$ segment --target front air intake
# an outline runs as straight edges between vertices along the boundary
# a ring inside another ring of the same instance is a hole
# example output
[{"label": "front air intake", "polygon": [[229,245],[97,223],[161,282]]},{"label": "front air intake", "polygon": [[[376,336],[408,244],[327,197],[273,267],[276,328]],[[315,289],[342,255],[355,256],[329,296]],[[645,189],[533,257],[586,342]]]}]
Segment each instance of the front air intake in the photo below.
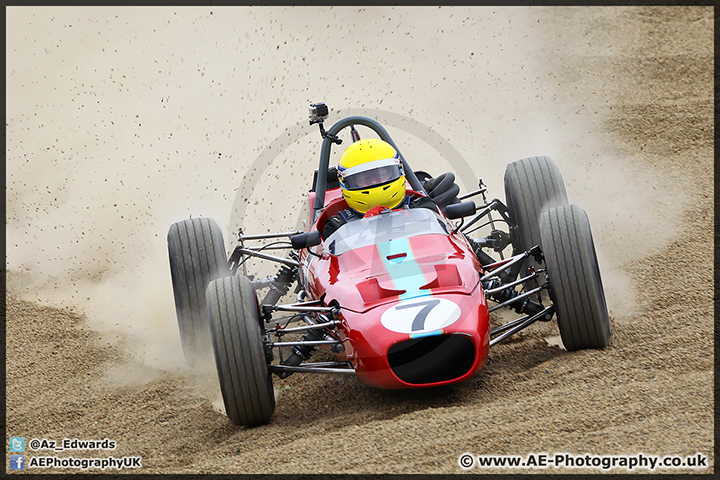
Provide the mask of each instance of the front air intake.
[{"label": "front air intake", "polygon": [[391,346],[388,352],[388,359],[391,369],[398,378],[406,383],[418,385],[449,381],[465,375],[471,368],[475,360],[475,350],[473,342],[469,336],[457,334],[453,335],[436,335],[416,338],[400,342]]}]

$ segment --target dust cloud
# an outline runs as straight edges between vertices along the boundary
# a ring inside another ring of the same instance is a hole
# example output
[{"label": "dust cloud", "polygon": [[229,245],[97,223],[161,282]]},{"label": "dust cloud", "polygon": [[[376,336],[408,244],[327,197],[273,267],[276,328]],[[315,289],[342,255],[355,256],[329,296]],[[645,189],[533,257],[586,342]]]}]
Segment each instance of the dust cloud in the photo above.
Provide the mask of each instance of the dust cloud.
[{"label": "dust cloud", "polygon": [[[449,141],[490,188],[490,197],[504,197],[502,180],[505,164],[525,156],[550,155],[561,166],[571,202],[581,204],[589,212],[612,311],[632,305],[633,287],[619,267],[665,245],[673,234],[682,203],[668,201],[683,185],[671,184],[636,165],[634,157],[611,157],[603,153],[612,137],[596,130],[591,110],[574,112],[555,67],[541,63],[543,38],[551,33],[532,8],[344,7],[41,8],[13,7],[7,8],[7,267],[25,277],[24,297],[84,312],[92,329],[123,334],[129,349],[150,366],[172,371],[185,369],[176,325],[166,248],[166,234],[170,223],[192,216],[213,217],[227,233],[231,207],[247,169],[269,143],[297,124],[306,124],[307,104],[324,100],[334,111],[355,108],[384,110],[413,118]],[[292,228],[315,169],[321,141],[315,127],[307,127],[308,134],[268,165],[247,207],[247,232]],[[449,168],[423,141],[387,126],[412,166],[438,174]],[[464,186],[474,187],[476,179],[461,179]]]}]

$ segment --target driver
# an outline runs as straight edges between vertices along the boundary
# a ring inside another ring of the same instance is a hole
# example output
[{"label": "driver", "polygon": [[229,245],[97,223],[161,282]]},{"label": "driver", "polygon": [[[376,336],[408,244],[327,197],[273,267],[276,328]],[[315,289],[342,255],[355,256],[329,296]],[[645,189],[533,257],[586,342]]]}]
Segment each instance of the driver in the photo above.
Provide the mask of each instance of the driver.
[{"label": "driver", "polygon": [[437,204],[430,197],[413,197],[406,195],[406,181],[401,160],[395,148],[383,140],[368,138],[353,142],[343,153],[338,163],[338,177],[343,197],[350,208],[344,210],[328,219],[322,231],[322,238],[326,239],[342,225],[356,218],[374,215],[400,207],[418,207],[427,208],[437,211]]}]

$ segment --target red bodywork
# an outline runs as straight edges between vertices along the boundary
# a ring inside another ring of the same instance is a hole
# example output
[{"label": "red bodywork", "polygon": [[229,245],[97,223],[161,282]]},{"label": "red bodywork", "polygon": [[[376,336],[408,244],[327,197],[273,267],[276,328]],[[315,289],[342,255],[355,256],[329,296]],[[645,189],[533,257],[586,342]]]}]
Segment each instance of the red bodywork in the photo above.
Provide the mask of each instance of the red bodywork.
[{"label": "red bodywork", "polygon": [[[307,249],[301,251],[301,279],[311,299],[341,307],[337,332],[345,351],[337,354],[341,360],[350,361],[360,380],[367,385],[388,389],[403,388],[421,388],[460,382],[474,375],[486,362],[489,346],[489,317],[486,299],[480,281],[483,271],[471,248],[460,233],[419,235],[381,246],[368,245],[337,255],[326,253],[321,245],[309,249],[322,257],[310,255]],[[337,188],[326,192],[324,209],[313,225],[311,217],[306,221],[311,230],[322,230],[327,218],[348,207]],[[309,192],[310,213],[315,199],[314,192]]]}]

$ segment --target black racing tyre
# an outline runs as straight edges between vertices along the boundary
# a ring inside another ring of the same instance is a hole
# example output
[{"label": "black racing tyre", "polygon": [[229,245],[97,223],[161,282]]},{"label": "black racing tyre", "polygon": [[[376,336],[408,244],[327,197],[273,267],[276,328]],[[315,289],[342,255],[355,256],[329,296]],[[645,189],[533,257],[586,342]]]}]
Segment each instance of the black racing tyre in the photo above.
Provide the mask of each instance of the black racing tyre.
[{"label": "black racing tyre", "polygon": [[220,385],[227,415],[233,423],[239,425],[254,426],[267,423],[273,414],[275,402],[272,380],[268,367],[263,342],[257,295],[249,279],[241,275],[213,280],[208,286],[206,294],[210,320],[210,329]]},{"label": "black racing tyre", "polygon": [[555,306],[559,329],[564,346],[569,351],[582,349],[606,347],[610,343],[611,332],[607,306],[591,231],[586,212],[576,204],[550,208],[541,214],[539,225],[541,244],[550,284],[550,296]]},{"label": "black racing tyre", "polygon": [[[506,165],[504,180],[506,203],[517,225],[517,229],[511,236],[514,252],[521,253],[540,243],[540,239],[538,221],[542,212],[549,208],[569,204],[565,186],[559,168],[552,159],[546,156],[541,156],[521,159]],[[523,262],[522,276],[529,266],[537,267],[537,263],[534,259],[530,258]]]},{"label": "black racing tyre", "polygon": [[174,223],[170,228],[167,236],[172,282],[179,329],[184,355],[191,365],[198,365],[203,358],[211,354],[210,332],[205,293],[206,287],[211,280],[230,275],[223,240],[222,231],[214,220],[207,218],[194,218]]}]

